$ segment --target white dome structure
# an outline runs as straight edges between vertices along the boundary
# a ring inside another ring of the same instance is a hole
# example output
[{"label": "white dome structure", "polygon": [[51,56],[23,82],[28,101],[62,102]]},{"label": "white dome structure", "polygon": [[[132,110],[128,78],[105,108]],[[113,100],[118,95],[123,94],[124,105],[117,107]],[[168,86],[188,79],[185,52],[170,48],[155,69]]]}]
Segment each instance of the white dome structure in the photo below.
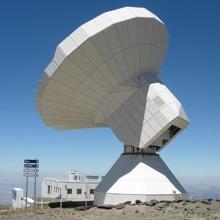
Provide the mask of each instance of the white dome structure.
[{"label": "white dome structure", "polygon": [[[165,199],[176,198],[176,194],[184,196],[187,194],[156,153],[162,149],[182,130],[188,125],[189,121],[181,104],[163,83],[159,79],[160,70],[167,49],[168,33],[164,23],[154,14],[144,8],[126,7],[104,13],[79,27],[62,42],[57,47],[54,57],[46,69],[37,92],[37,108],[42,118],[47,125],[57,129],[71,129],[105,127],[110,127],[115,134],[125,145],[124,153],[116,164],[117,169],[111,169],[95,191],[95,204],[114,204],[127,200],[126,195],[134,195],[133,198],[145,200],[160,195],[166,195]],[[121,166],[130,167],[129,163],[136,163],[133,169],[119,177],[116,172],[120,172]],[[127,181],[138,176],[142,171],[147,177],[141,181],[135,180],[130,186]],[[149,185],[151,178],[158,180],[156,185]],[[154,160],[155,166],[150,167],[148,161]],[[114,178],[114,185],[109,186],[110,178]],[[157,171],[156,166],[164,167]],[[136,193],[135,188],[141,190]],[[159,189],[165,193],[160,194]]]}]

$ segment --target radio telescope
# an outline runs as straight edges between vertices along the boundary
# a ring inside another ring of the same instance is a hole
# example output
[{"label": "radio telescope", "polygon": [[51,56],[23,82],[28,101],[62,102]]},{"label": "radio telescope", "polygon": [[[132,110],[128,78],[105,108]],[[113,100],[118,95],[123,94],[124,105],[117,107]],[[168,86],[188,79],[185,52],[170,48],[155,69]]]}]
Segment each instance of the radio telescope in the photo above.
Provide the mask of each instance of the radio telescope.
[{"label": "radio telescope", "polygon": [[187,193],[162,160],[158,153],[189,124],[189,120],[180,102],[159,79],[159,72],[167,49],[168,33],[164,23],[155,15],[145,8],[126,7],[104,13],[79,27],[57,46],[53,59],[45,70],[37,92],[37,108],[45,124],[54,128],[64,130],[85,128],[110,127],[115,134],[124,145],[124,151],[96,189],[95,194],[95,205],[112,204],[117,204],[122,202],[139,200],[146,201],[153,199],[164,200],[173,200],[187,198]]}]

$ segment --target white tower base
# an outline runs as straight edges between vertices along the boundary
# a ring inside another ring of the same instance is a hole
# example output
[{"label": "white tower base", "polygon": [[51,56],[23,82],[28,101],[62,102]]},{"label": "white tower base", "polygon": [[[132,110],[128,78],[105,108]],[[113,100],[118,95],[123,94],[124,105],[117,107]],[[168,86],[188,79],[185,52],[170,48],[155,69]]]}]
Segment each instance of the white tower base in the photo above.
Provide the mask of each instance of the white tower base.
[{"label": "white tower base", "polygon": [[153,199],[160,200],[170,200],[187,199],[188,197],[187,193],[166,165],[162,160],[159,155],[154,153],[152,154],[140,152],[141,153],[126,153],[122,154],[98,186],[95,191],[95,196],[94,201],[95,205],[104,205],[106,204],[113,205],[121,203],[128,201],[135,202],[136,200],[145,201],[149,201]]}]

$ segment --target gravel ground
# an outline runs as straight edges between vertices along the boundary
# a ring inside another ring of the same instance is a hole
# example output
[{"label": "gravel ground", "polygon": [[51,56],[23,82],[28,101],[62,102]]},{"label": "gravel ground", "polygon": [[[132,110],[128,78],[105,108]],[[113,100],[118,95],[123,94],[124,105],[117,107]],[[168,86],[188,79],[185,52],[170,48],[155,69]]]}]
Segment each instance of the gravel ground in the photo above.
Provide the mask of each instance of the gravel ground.
[{"label": "gravel ground", "polygon": [[220,201],[212,200],[190,201],[167,202],[167,201],[162,202],[154,201],[150,201],[152,202],[140,203],[140,201],[136,201],[137,204],[120,204],[116,206],[90,207],[86,210],[85,207],[65,208],[66,209],[44,207],[42,210],[38,209],[36,214],[29,208],[27,216],[24,210],[8,211],[0,211],[0,220],[66,220],[151,220],[149,219],[158,220],[186,220],[190,219],[197,220],[213,220],[220,219]]}]

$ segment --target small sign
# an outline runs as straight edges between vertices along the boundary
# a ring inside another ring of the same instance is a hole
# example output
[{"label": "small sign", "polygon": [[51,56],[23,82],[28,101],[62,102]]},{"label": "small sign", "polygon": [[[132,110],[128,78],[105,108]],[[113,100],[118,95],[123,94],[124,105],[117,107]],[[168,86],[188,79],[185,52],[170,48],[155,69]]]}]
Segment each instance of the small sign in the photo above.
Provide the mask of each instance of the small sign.
[{"label": "small sign", "polygon": [[28,169],[24,169],[23,172],[30,173],[38,173],[39,171],[39,169],[33,170]]},{"label": "small sign", "polygon": [[24,163],[24,168],[39,168],[39,164],[36,164],[32,163],[34,164],[30,163],[26,163],[25,165]]},{"label": "small sign", "polygon": [[26,177],[38,177],[39,175],[39,160],[37,159],[26,159],[24,160],[24,164],[23,175]]},{"label": "small sign", "polygon": [[[25,159],[24,162],[23,176],[26,177],[26,198],[28,198],[28,181],[29,177],[35,178],[34,179],[34,202],[35,212],[36,210],[37,205],[36,192],[36,181],[38,176],[39,178],[39,160],[37,159]],[[25,205],[26,209],[26,214],[27,212],[27,201],[26,199]]]},{"label": "small sign", "polygon": [[29,173],[34,172],[39,172],[39,169],[32,169],[24,168],[23,171],[26,172],[31,172]]},{"label": "small sign", "polygon": [[23,161],[25,162],[23,163],[39,163],[39,160],[35,159],[34,160],[32,159],[27,159]]},{"label": "small sign", "polygon": [[25,172],[24,170],[23,175],[25,177],[39,177],[39,173],[37,172],[38,173],[32,172]]}]

